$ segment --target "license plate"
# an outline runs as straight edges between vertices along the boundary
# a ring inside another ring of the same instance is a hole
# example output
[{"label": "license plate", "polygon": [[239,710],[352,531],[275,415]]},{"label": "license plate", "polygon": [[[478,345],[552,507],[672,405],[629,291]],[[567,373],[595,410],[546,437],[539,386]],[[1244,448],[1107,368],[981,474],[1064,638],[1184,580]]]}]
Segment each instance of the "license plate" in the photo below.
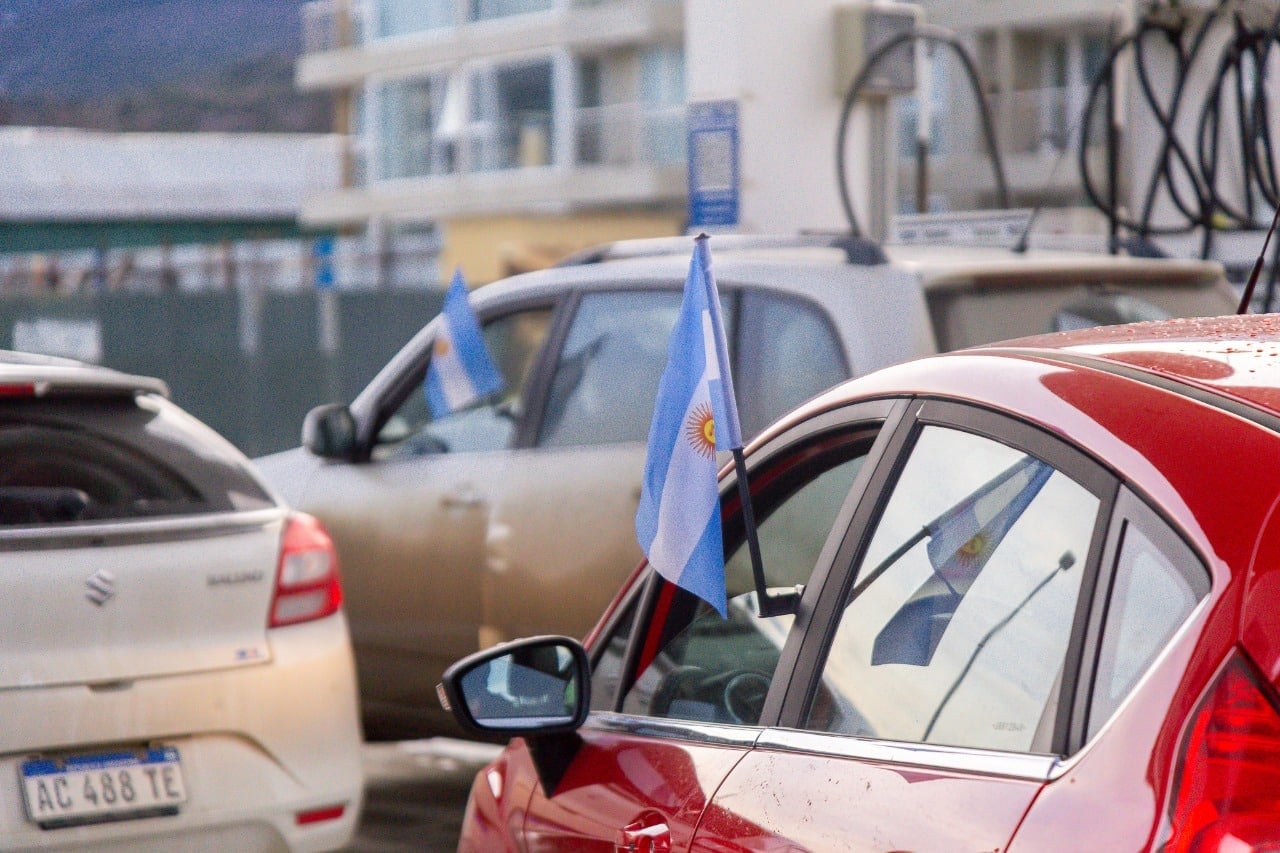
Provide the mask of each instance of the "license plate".
[{"label": "license plate", "polygon": [[134,818],[175,812],[187,798],[178,751],[170,747],[143,750],[28,760],[20,766],[27,813],[31,820],[44,827]]}]

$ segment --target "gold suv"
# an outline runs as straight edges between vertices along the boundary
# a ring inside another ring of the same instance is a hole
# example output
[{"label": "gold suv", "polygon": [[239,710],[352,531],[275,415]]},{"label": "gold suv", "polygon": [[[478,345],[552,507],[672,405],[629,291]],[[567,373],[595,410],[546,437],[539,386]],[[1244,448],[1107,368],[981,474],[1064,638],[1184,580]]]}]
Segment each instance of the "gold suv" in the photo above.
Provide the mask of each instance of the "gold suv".
[{"label": "gold suv", "polygon": [[[421,390],[438,321],[432,321],[402,349],[350,405],[324,405],[307,415],[303,447],[258,460],[264,475],[292,505],[319,517],[329,529],[340,553],[367,737],[427,736],[456,730],[431,693],[446,665],[463,655],[507,638],[543,633],[583,635],[640,559],[633,522],[652,407],[687,269],[690,239],[617,243],[585,254],[564,266],[514,277],[476,290],[471,299],[508,390],[442,419],[432,421]],[[1078,254],[928,247],[885,248],[841,237],[713,238],[711,245],[722,299],[744,436],[749,436],[811,396],[847,378],[918,356],[1038,332],[1161,317],[1231,313],[1235,300],[1217,264]]]}]

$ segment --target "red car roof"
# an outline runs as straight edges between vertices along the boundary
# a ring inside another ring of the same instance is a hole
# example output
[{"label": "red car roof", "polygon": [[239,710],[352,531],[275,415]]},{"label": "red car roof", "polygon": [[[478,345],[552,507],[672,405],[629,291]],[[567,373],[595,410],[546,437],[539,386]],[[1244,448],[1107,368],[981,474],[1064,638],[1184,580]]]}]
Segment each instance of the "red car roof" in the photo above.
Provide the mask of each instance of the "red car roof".
[{"label": "red car roof", "polygon": [[1066,354],[1098,359],[1135,368],[1209,390],[1275,414],[1280,414],[1280,314],[1189,318],[1115,326],[1106,326],[1018,339],[981,348],[1049,349]]}]

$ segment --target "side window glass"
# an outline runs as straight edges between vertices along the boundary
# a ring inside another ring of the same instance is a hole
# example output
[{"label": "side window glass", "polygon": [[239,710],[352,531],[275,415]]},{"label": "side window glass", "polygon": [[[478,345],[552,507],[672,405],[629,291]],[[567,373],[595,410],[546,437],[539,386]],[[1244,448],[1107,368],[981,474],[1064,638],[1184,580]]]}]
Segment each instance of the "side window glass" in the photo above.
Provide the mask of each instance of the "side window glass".
[{"label": "side window glass", "polygon": [[656,291],[589,293],[582,297],[551,384],[538,444],[549,448],[646,441],[659,380],[666,361],[669,337],[680,307],[680,291]]},{"label": "side window glass", "polygon": [[948,428],[928,427],[922,429],[882,514],[856,575],[807,718],[807,728],[884,739],[1019,751],[1047,751],[1056,709],[1055,690],[1071,635],[1082,576],[1100,505],[1092,493],[1039,459],[989,439]]},{"label": "side window glass", "polygon": [[1207,571],[1186,545],[1162,527],[1155,536],[1149,536],[1134,520],[1125,521],[1102,637],[1093,695],[1089,713],[1088,736],[1092,736],[1114,712],[1155,658],[1209,590]]},{"label": "side window glass", "polygon": [[[783,647],[794,620],[790,615],[759,617],[750,561],[741,533],[726,535],[727,620],[698,599],[671,586],[663,592],[671,597],[667,617],[648,626],[656,634],[659,650],[649,661],[641,661],[640,672],[622,700],[623,712],[665,718],[748,725],[757,723]],[[818,452],[787,453],[759,478],[770,482],[768,490],[753,497],[763,561],[769,586],[793,586],[807,582],[875,435],[865,432],[826,439]]]},{"label": "side window glass", "polygon": [[803,300],[747,291],[742,299],[738,354],[734,377],[744,436],[754,436],[783,414],[818,393],[848,377],[848,370],[833,326],[817,307]]},{"label": "side window glass", "polygon": [[478,401],[469,407],[434,420],[421,387],[427,365],[421,365],[412,390],[379,431],[375,459],[394,459],[444,452],[479,452],[503,449],[509,445],[524,407],[530,373],[537,354],[545,342],[550,326],[552,308],[539,308],[502,316],[483,325],[485,343],[505,381],[504,389]]}]

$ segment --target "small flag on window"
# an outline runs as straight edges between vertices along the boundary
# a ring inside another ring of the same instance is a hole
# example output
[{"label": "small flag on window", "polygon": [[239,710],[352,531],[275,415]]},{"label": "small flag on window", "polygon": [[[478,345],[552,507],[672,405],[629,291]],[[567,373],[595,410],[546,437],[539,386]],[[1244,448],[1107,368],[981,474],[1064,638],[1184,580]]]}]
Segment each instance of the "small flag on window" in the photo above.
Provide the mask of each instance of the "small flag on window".
[{"label": "small flag on window", "polygon": [[455,271],[451,284],[446,294],[438,330],[432,346],[432,351],[424,386],[425,394],[433,416],[438,418],[463,408],[503,388],[504,382],[488,351],[477,319],[468,300],[468,292],[460,269]]},{"label": "small flag on window", "polygon": [[637,538],[657,573],[710,603],[722,616],[726,614],[726,592],[716,458],[716,451],[740,448],[742,443],[717,292],[705,235],[696,240],[681,307],[669,345],[668,362],[660,381],[648,443],[648,452],[636,522]]}]

